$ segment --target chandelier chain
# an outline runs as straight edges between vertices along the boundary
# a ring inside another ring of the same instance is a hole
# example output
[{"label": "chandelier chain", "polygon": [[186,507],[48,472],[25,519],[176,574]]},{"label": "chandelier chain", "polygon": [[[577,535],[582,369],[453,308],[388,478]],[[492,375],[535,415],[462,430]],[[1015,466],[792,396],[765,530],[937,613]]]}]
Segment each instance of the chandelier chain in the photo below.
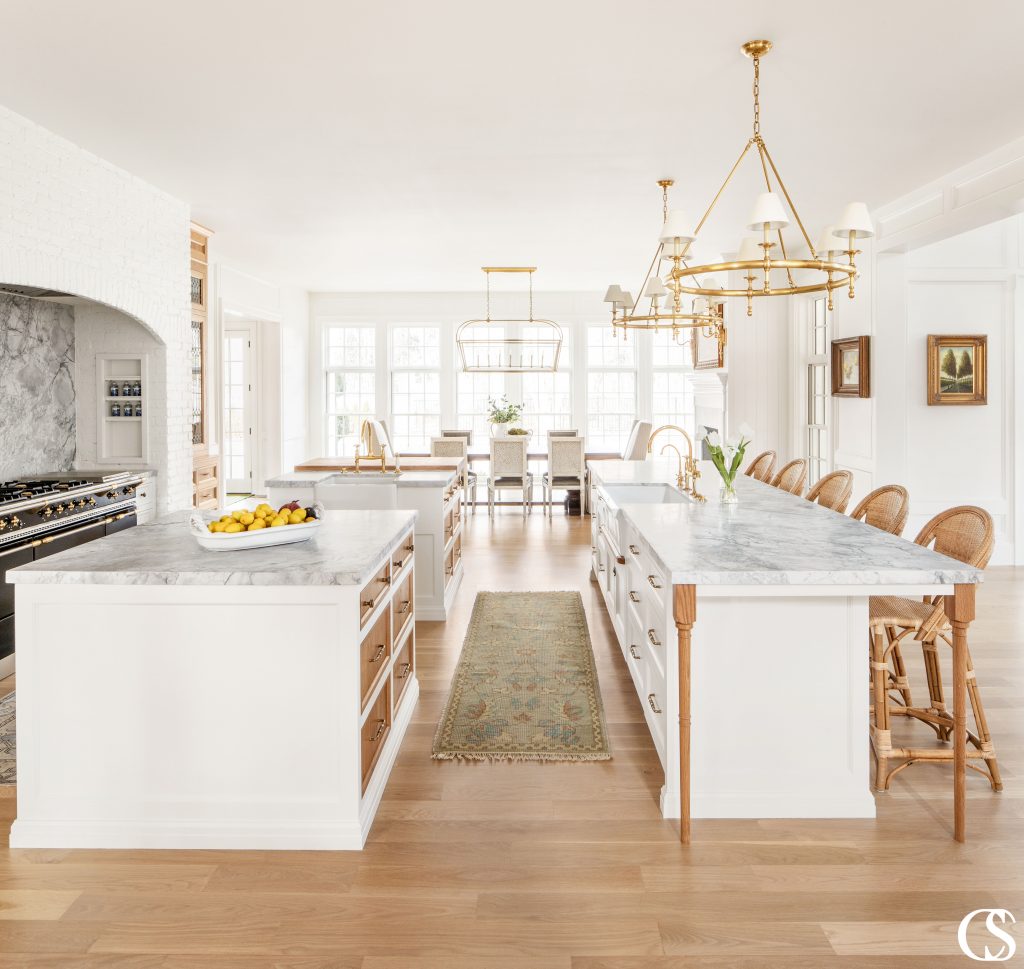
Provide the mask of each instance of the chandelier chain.
[{"label": "chandelier chain", "polygon": [[754,106],[753,127],[754,138],[759,139],[760,135],[760,117],[759,86],[759,57],[753,57],[754,70],[753,91]]}]

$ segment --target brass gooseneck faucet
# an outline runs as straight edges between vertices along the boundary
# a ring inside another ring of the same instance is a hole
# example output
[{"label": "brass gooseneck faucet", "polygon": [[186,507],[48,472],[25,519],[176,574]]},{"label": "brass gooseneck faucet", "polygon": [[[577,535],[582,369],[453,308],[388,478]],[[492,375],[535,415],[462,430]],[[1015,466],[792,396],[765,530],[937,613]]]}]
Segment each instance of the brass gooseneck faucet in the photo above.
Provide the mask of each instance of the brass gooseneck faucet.
[{"label": "brass gooseneck faucet", "polygon": [[696,491],[695,481],[702,475],[693,454],[693,441],[687,432],[677,425],[665,424],[653,431],[648,440],[647,454],[653,453],[653,444],[656,437],[664,431],[675,431],[682,435],[688,445],[688,455],[684,462],[679,448],[675,444],[667,443],[660,449],[662,454],[670,448],[677,454],[678,464],[676,486],[698,502],[704,502],[707,498]]},{"label": "brass gooseneck faucet", "polygon": [[[359,440],[356,445],[354,463],[356,474],[360,472],[360,462],[380,462],[380,473],[388,473],[384,441],[377,441],[380,448],[379,453],[373,453],[373,430],[370,420],[364,419],[360,425]],[[400,474],[399,455],[394,452],[394,474]],[[367,454],[361,454],[361,448],[365,446]]]}]

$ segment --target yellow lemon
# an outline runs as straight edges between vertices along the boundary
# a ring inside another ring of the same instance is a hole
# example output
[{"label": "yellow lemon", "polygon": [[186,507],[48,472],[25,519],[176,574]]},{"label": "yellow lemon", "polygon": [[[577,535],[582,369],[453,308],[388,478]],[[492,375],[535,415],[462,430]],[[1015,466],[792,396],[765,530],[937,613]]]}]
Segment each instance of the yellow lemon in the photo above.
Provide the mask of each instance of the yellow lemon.
[{"label": "yellow lemon", "polygon": [[226,525],[224,531],[227,533],[238,533],[245,530],[245,526],[238,522],[233,522],[230,524]]},{"label": "yellow lemon", "polygon": [[241,510],[237,510],[231,513],[232,519],[237,522],[240,520],[243,513]]},{"label": "yellow lemon", "polygon": [[263,529],[267,527],[264,518],[259,518],[248,524],[247,530],[250,531],[254,530]]},{"label": "yellow lemon", "polygon": [[219,520],[219,522],[226,524],[230,523],[234,519],[229,515],[223,515]]},{"label": "yellow lemon", "polygon": [[256,517],[250,512],[243,512],[239,518],[239,522],[244,525],[252,524]]},{"label": "yellow lemon", "polygon": [[279,515],[273,519],[270,524],[270,527],[278,527],[286,525],[289,521],[284,517]]},{"label": "yellow lemon", "polygon": [[211,533],[216,531],[215,524],[216,523],[210,523],[208,526],[208,531],[212,532]]},{"label": "yellow lemon", "polygon": [[221,521],[212,523],[212,531],[219,533],[224,532],[226,527],[228,523]]},{"label": "yellow lemon", "polygon": [[305,509],[298,509],[290,513],[289,520],[289,524],[298,524],[303,522],[306,517]]}]

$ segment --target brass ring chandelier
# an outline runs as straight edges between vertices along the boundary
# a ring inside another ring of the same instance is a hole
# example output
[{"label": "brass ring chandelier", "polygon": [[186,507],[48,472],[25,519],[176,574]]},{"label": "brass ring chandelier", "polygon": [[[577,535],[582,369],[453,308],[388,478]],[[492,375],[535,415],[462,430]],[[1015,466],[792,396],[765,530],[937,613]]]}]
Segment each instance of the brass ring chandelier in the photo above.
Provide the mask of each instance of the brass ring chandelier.
[{"label": "brass ring chandelier", "polygon": [[[639,301],[616,285],[609,288],[604,300],[612,304],[614,328],[655,328],[670,323],[675,313],[661,313],[655,294],[672,294],[673,310],[679,310],[683,293],[695,297],[693,314],[679,314],[679,326],[699,327],[717,334],[724,345],[724,324],[715,301],[723,297],[744,297],[750,317],[754,298],[825,292],[831,310],[833,291],[845,286],[851,299],[855,296],[854,283],[858,273],[856,239],[873,237],[874,229],[865,203],[848,203],[837,223],[826,228],[815,247],[768,150],[760,131],[760,59],[773,48],[769,40],[753,40],[742,45],[741,51],[753,60],[753,132],[695,229],[682,212],[667,209],[667,191],[673,182],[662,179],[664,221],[658,251],[645,279],[641,297],[652,297],[652,311],[646,315],[637,313]],[[695,264],[692,246],[751,147],[756,149],[766,190],[759,195],[746,227],[753,234],[743,239],[735,259]],[[790,258],[782,230],[791,224],[781,198],[787,203],[811,258]],[[730,288],[715,281],[714,273],[740,273],[747,286]],[[663,260],[672,263],[663,280],[655,270]]]}]

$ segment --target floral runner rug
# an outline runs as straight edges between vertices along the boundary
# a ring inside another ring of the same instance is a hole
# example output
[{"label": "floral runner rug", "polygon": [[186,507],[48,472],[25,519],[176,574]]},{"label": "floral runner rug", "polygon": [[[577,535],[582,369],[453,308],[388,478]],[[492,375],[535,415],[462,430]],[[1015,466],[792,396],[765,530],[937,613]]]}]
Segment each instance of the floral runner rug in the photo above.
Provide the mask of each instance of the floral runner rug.
[{"label": "floral runner rug", "polygon": [[445,710],[433,740],[433,759],[580,761],[609,760],[611,755],[595,665],[582,599],[578,592],[481,592],[477,596]]},{"label": "floral runner rug", "polygon": [[15,693],[11,692],[0,700],[0,785],[14,785],[16,781],[15,717]]}]

